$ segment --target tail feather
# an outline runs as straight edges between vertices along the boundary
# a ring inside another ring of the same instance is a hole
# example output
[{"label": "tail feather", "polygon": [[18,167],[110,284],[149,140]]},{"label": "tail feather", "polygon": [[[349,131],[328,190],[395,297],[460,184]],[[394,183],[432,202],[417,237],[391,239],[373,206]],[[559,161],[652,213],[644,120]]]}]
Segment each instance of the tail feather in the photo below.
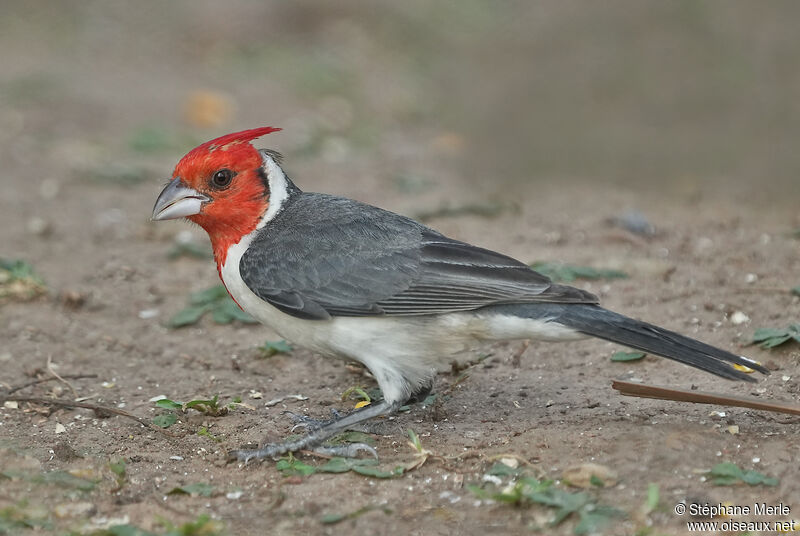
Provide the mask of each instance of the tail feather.
[{"label": "tail feather", "polygon": [[575,304],[562,306],[560,313],[552,320],[585,334],[671,359],[698,368],[727,379],[755,382],[754,378],[732,367],[729,363],[748,367],[765,374],[770,374],[766,368],[751,360],[654,325],[623,316],[596,305]]}]

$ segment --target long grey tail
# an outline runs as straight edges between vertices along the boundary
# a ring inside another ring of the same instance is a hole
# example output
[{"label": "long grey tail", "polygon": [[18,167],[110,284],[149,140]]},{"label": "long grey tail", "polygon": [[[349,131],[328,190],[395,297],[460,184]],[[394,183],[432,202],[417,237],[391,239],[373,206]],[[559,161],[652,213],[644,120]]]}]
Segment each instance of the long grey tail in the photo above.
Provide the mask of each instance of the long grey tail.
[{"label": "long grey tail", "polygon": [[756,370],[764,374],[770,374],[766,368],[751,360],[654,325],[633,319],[605,309],[596,305],[568,304],[558,306],[559,314],[554,316],[553,321],[563,324],[585,334],[613,342],[680,362],[728,379],[756,382],[755,379],[729,365],[734,364],[742,365]]}]

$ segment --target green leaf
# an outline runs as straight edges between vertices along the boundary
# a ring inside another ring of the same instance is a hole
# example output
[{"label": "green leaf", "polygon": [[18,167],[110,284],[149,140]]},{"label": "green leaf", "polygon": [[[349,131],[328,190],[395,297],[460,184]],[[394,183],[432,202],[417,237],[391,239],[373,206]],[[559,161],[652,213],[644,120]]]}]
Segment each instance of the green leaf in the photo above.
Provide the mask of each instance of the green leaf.
[{"label": "green leaf", "polygon": [[321,472],[332,473],[342,473],[350,471],[351,468],[351,464],[348,459],[343,458],[339,457],[334,457],[329,460],[322,466],[317,469]]},{"label": "green leaf", "polygon": [[730,485],[742,482],[752,485],[760,485],[775,486],[779,484],[779,479],[772,477],[768,477],[762,474],[752,470],[744,471],[733,463],[729,462],[723,462],[714,466],[708,474],[715,485]]},{"label": "green leaf", "polygon": [[279,354],[290,353],[293,349],[287,341],[283,340],[277,341],[266,341],[259,349],[264,357],[271,357],[274,355]]},{"label": "green leaf", "polygon": [[654,483],[649,483],[647,490],[647,499],[645,505],[647,512],[650,512],[656,509],[659,503],[660,497],[659,488],[658,484]]},{"label": "green leaf", "polygon": [[168,495],[183,494],[194,496],[211,497],[214,491],[214,487],[212,485],[205,483],[196,483],[179,487],[175,487],[167,493]]},{"label": "green leaf", "polygon": [[155,405],[160,408],[171,410],[183,410],[183,403],[174,401],[169,399],[162,399],[155,402]]},{"label": "green leaf", "polygon": [[204,414],[212,416],[220,416],[227,413],[227,407],[221,406],[219,404],[219,399],[217,394],[211,399],[197,399],[186,402],[183,406],[184,410],[193,409]]},{"label": "green leaf", "polygon": [[624,362],[635,361],[643,359],[647,355],[642,352],[634,352],[618,351],[613,353],[611,357],[611,361],[616,362]]},{"label": "green leaf", "polygon": [[422,407],[429,407],[433,405],[436,401],[439,395],[438,393],[432,393],[427,396],[420,404]]},{"label": "green leaf", "polygon": [[544,490],[532,493],[528,497],[534,502],[556,508],[555,516],[551,523],[554,526],[559,524],[569,516],[592,502],[591,496],[585,492],[571,493],[551,486]]},{"label": "green leaf", "polygon": [[764,348],[770,349],[785,343],[793,339],[800,342],[800,325],[791,325],[786,328],[781,329],[771,328],[761,328],[756,330],[752,339],[752,343],[759,344]]},{"label": "green leaf", "polygon": [[220,305],[212,309],[212,320],[217,324],[222,325],[226,325],[231,323],[234,319],[234,317],[226,307]]},{"label": "green leaf", "polygon": [[61,487],[72,488],[82,491],[90,491],[94,489],[97,482],[75,476],[67,472],[58,470],[58,471],[45,472],[36,478],[35,481],[40,481],[47,484],[54,484]]},{"label": "green leaf", "polygon": [[793,295],[800,296],[800,286],[793,287],[790,291]]},{"label": "green leaf", "polygon": [[197,431],[197,435],[202,436],[209,437],[207,438],[211,439],[216,442],[223,442],[221,441],[223,440],[218,437],[213,435],[209,432],[207,427],[202,427]]},{"label": "green leaf", "polygon": [[401,474],[403,470],[400,466],[391,471],[384,470],[378,467],[379,461],[372,459],[348,458],[334,457],[327,462],[323,466],[316,468],[318,472],[335,473],[340,473],[352,471],[365,476],[369,476],[377,478],[392,478]]},{"label": "green leaf", "polygon": [[628,278],[626,273],[618,270],[602,269],[597,269],[590,267],[551,262],[535,262],[529,265],[534,270],[548,277],[554,281],[572,282],[577,279],[586,279],[590,280],[605,279]]},{"label": "green leaf", "polygon": [[493,476],[505,477],[506,476],[516,476],[522,473],[522,468],[513,468],[501,462],[495,462],[489,469],[486,474]]},{"label": "green leaf", "polygon": [[124,478],[126,473],[126,463],[124,459],[125,458],[121,458],[115,462],[109,462],[109,468],[116,476],[120,478]]},{"label": "green leaf", "polygon": [[195,324],[201,319],[204,314],[210,310],[209,306],[204,305],[202,306],[190,306],[178,312],[178,313],[168,320],[167,326],[173,328],[177,328]]},{"label": "green leaf", "polygon": [[222,285],[216,285],[207,289],[190,294],[189,301],[191,305],[203,305],[212,304],[225,298],[228,296],[226,288]]},{"label": "green leaf", "polygon": [[[117,525],[110,527],[104,532],[99,532],[100,536],[155,536],[152,532],[145,531],[133,525],[126,524],[124,525]],[[98,533],[90,533],[94,536]]]},{"label": "green leaf", "polygon": [[247,324],[255,324],[260,322],[241,309],[229,296],[221,305],[220,307],[224,309],[228,315],[229,315],[235,320]]},{"label": "green leaf", "polygon": [[356,394],[358,399],[371,403],[373,398],[362,388],[358,386],[354,386],[347,389],[341,396],[341,400],[344,401],[348,399],[352,394]]},{"label": "green leaf", "polygon": [[291,456],[279,459],[276,465],[276,469],[283,473],[284,476],[294,476],[296,475],[307,476],[312,474],[317,471],[315,467],[304,463]]},{"label": "green leaf", "polygon": [[416,433],[412,429],[408,429],[408,435],[412,444],[417,452],[422,453],[423,451],[423,447],[421,441]]},{"label": "green leaf", "polygon": [[218,324],[228,324],[235,320],[245,323],[258,323],[255,319],[243,311],[239,307],[232,299],[223,285],[217,285],[204,290],[192,293],[189,298],[189,306],[178,313],[166,323],[169,327],[176,328],[194,324],[198,322],[206,312],[211,312],[213,321]]},{"label": "green leaf", "polygon": [[153,424],[162,428],[168,428],[177,422],[177,415],[173,413],[169,413],[156,416],[151,420]]},{"label": "green leaf", "polygon": [[332,444],[355,443],[364,443],[375,447],[376,442],[374,438],[367,433],[356,431],[346,431],[334,437],[330,440],[328,442]]},{"label": "green leaf", "polygon": [[576,535],[587,534],[595,534],[600,532],[616,518],[620,518],[625,517],[624,512],[610,506],[590,505],[578,511],[580,520],[573,531]]},{"label": "green leaf", "polygon": [[601,488],[605,487],[605,484],[603,480],[596,475],[592,474],[589,481],[591,485]]},{"label": "green leaf", "polygon": [[753,338],[753,342],[761,342],[770,339],[783,336],[787,334],[787,330],[783,329],[767,328],[760,328],[755,331]]},{"label": "green leaf", "polygon": [[387,479],[395,477],[402,473],[402,468],[399,467],[400,471],[398,474],[398,468],[392,471],[387,471],[380,469],[377,467],[372,467],[364,465],[355,465],[350,469],[354,472],[362,475],[376,478]]},{"label": "green leaf", "polygon": [[0,300],[8,298],[26,301],[41,295],[46,291],[46,287],[43,281],[39,276],[35,274],[33,267],[28,263],[22,260],[18,260],[4,259],[0,256]]},{"label": "green leaf", "polygon": [[324,514],[320,519],[320,523],[325,524],[335,524],[346,519],[350,518],[349,514]]}]

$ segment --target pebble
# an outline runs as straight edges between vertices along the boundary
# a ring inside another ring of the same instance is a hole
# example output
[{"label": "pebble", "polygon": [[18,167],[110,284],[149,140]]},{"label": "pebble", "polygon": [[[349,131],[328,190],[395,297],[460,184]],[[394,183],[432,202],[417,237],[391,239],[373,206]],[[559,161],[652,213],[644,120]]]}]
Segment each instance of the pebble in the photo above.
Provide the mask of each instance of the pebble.
[{"label": "pebble", "polygon": [[730,321],[735,325],[739,325],[750,321],[750,317],[741,311],[737,311],[732,313],[730,317]]}]

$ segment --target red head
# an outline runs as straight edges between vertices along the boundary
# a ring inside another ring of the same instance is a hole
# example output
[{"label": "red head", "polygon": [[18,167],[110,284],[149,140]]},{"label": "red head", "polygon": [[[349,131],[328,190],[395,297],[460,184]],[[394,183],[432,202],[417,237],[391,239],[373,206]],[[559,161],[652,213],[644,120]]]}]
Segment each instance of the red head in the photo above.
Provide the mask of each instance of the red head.
[{"label": "red head", "polygon": [[262,157],[249,141],[281,129],[270,127],[263,127],[225,135],[194,148],[182,158],[175,168],[172,181],[160,194],[153,211],[153,220],[160,220],[184,217],[203,227],[210,236],[217,264],[223,264],[228,248],[255,229],[259,221],[268,208],[270,200],[269,190],[262,168]]}]

